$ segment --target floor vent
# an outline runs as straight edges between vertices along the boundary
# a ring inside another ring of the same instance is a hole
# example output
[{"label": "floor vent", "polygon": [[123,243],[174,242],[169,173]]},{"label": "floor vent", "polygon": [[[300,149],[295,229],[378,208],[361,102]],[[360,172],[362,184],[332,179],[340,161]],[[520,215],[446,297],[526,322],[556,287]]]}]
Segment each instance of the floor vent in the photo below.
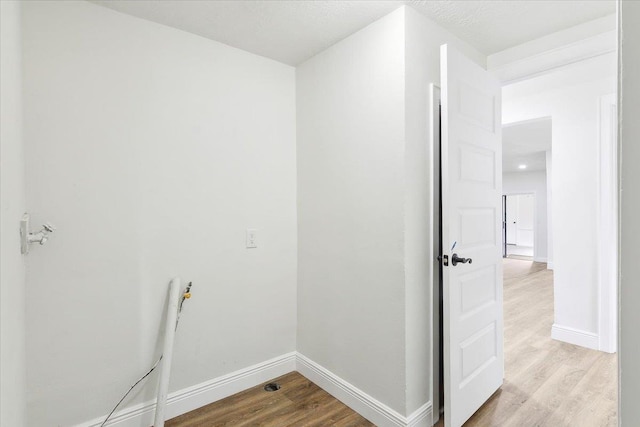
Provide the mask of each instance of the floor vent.
[{"label": "floor vent", "polygon": [[271,392],[279,390],[281,387],[278,383],[272,382],[273,383],[269,383],[264,386],[264,390],[268,392]]}]

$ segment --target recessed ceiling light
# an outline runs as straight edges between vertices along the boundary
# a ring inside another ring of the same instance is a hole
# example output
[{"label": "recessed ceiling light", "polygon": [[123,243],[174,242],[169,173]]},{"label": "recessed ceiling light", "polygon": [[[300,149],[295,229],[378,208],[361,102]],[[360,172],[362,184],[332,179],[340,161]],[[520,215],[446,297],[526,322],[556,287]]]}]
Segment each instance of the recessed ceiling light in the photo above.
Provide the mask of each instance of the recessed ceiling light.
[{"label": "recessed ceiling light", "polygon": [[527,167],[527,165],[523,164],[521,164],[517,167],[520,169],[526,169]]}]

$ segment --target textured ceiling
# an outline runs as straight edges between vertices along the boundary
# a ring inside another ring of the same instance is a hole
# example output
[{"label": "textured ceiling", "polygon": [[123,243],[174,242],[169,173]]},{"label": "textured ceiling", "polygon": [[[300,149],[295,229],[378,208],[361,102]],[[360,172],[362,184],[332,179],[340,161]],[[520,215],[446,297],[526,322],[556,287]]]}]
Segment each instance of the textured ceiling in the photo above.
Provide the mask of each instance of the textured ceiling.
[{"label": "textured ceiling", "polygon": [[310,0],[268,1],[244,0],[232,1],[170,0],[90,0],[94,3],[125,13],[180,29],[292,65],[300,63],[404,4],[408,4],[488,55],[539,37],[615,12],[615,0],[568,0],[546,1],[542,0],[458,1],[372,1]]},{"label": "textured ceiling", "polygon": [[503,145],[503,172],[515,172],[521,170],[517,167],[522,164],[527,166],[526,171],[537,171],[546,169],[546,151],[551,150],[552,136],[552,125],[551,118],[543,118],[534,120],[512,124],[503,127],[502,135]]},{"label": "textured ceiling", "polygon": [[218,1],[164,0],[158,1],[136,0],[90,0],[95,3],[135,16],[177,28],[291,65],[296,65],[311,57],[397,8],[402,4],[396,1],[252,1]]},{"label": "textured ceiling", "polygon": [[440,1],[431,1],[418,0],[406,2],[485,54],[489,55],[540,37],[616,12],[616,0],[530,0]]}]

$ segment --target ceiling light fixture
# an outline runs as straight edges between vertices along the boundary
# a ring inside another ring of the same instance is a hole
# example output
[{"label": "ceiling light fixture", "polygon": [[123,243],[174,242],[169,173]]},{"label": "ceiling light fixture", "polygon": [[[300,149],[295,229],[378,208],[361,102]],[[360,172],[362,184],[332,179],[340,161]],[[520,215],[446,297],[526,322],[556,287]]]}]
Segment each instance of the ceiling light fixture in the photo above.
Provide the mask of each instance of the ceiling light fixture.
[{"label": "ceiling light fixture", "polygon": [[522,170],[527,168],[527,165],[523,164],[521,164],[517,167]]}]

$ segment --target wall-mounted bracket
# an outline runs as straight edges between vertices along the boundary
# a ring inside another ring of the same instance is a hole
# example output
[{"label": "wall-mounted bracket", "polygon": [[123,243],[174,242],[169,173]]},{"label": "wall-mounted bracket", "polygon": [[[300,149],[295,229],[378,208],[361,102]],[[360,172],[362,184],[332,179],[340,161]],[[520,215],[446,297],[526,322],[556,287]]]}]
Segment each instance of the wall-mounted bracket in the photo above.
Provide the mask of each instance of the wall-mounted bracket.
[{"label": "wall-mounted bracket", "polygon": [[22,254],[29,254],[29,245],[32,243],[38,243],[43,246],[49,238],[49,234],[55,231],[55,227],[48,223],[45,223],[42,227],[42,229],[35,233],[29,232],[30,226],[30,217],[28,213],[25,213],[20,222],[21,250]]}]

